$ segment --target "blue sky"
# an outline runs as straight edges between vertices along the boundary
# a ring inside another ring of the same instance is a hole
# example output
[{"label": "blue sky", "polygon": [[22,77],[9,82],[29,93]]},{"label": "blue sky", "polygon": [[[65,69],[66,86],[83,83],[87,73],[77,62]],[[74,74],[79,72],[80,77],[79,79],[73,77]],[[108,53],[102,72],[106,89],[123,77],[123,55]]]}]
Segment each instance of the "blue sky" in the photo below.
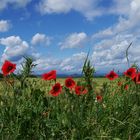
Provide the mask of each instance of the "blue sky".
[{"label": "blue sky", "polygon": [[21,69],[21,64],[23,61],[23,56],[30,56],[34,58],[36,64],[38,64],[36,68],[34,69],[35,73],[39,73],[48,72],[49,70],[56,69],[60,73],[81,73],[81,69],[89,48],[90,50],[90,59],[92,64],[98,73],[106,73],[113,69],[116,71],[124,71],[127,67],[127,63],[125,55],[125,50],[132,41],[133,43],[129,51],[129,57],[131,64],[135,62],[140,65],[140,40],[139,42],[140,34],[140,0],[85,0],[87,1],[79,0],[12,0],[0,0],[0,66],[7,59],[17,64],[17,71]]}]

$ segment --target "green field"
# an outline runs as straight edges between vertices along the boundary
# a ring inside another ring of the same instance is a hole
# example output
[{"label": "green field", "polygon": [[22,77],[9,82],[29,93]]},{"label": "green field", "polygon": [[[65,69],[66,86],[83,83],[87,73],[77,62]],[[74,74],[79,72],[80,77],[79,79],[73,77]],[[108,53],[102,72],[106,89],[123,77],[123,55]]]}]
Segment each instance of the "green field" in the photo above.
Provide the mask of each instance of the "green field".
[{"label": "green field", "polygon": [[[44,81],[40,78],[29,78],[26,80],[29,85],[31,84],[32,86],[32,84],[37,87],[40,87],[43,91],[43,89],[47,89],[47,86],[49,86],[49,82]],[[95,83],[95,89],[97,89],[97,90],[101,88],[103,84],[103,83],[108,82],[110,81],[106,78],[94,78],[93,81],[93,88]],[[4,84],[4,80],[2,78],[0,81],[0,94],[4,93],[3,92],[4,87],[5,88]],[[65,81],[66,78],[57,78],[56,81],[59,82],[64,85]],[[81,81],[84,79],[80,78],[74,78],[74,79],[77,83],[77,81]],[[53,84],[52,82],[51,85]]]},{"label": "green field", "polygon": [[[123,86],[119,88],[116,84],[118,80],[122,80],[122,78],[119,78],[113,81],[110,81],[106,78],[93,78],[93,90],[84,95],[76,95],[74,89],[73,91],[66,88],[64,83],[66,78],[57,78],[56,82],[60,82],[63,87],[62,94],[56,97],[49,94],[49,92],[55,83],[54,81],[46,81],[39,78],[27,78],[23,89],[18,88],[20,82],[16,81],[14,92],[11,86],[5,83],[4,80],[1,80],[0,85],[0,93],[1,91],[0,100],[0,139],[5,140],[34,140],[38,139],[43,140],[58,140],[56,139],[65,140],[140,140],[140,118],[139,120],[140,112],[140,89],[139,85],[135,85],[132,81],[126,81],[127,85],[129,83],[130,88],[124,91]],[[77,84],[85,79],[79,78],[74,78]],[[103,99],[99,101],[97,99],[97,95],[101,95]],[[107,82],[106,86],[103,85]]]}]

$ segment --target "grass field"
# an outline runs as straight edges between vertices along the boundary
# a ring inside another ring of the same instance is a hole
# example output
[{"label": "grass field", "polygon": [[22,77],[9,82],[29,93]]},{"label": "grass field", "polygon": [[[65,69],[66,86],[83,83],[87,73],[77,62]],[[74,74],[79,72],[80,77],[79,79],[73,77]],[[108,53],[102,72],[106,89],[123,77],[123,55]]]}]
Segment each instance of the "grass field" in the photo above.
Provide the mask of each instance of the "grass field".
[{"label": "grass field", "polygon": [[[61,78],[56,78],[56,71],[52,71],[44,75],[43,79],[39,78],[27,78],[31,71],[32,61],[29,60],[23,69],[23,73],[19,76],[13,74],[6,76],[0,82],[0,139],[3,140],[140,140],[140,72],[136,71],[136,68],[131,68],[129,72],[125,75],[120,77],[113,71],[108,74],[107,78],[94,78],[93,75],[94,69],[89,64],[84,66],[84,73],[83,78],[75,78],[71,79]],[[5,73],[7,73],[6,69]]]},{"label": "grass field", "polygon": [[[48,82],[41,81],[43,80],[40,78],[28,78],[27,83],[32,85],[33,84],[34,85],[35,83],[38,88],[38,86],[42,89],[46,89],[48,85]],[[110,81],[106,78],[94,78],[93,83],[94,85],[95,83],[95,89],[97,89],[97,90],[101,88],[103,84],[103,83],[108,82]],[[0,95],[2,93],[4,88],[5,88],[4,83],[4,82],[1,78],[0,83]],[[64,86],[65,80],[67,78],[57,78],[56,81],[62,83]],[[78,82],[76,81],[80,81],[83,79],[81,78],[74,78],[75,81]]]},{"label": "grass field", "polygon": [[[126,90],[121,89],[123,88],[116,88],[116,84],[118,80],[110,81],[106,78],[93,78],[93,91],[90,93],[84,95],[78,96],[69,90],[65,88],[63,89],[63,93],[57,97],[53,97],[48,93],[51,89],[55,82],[46,81],[39,78],[27,78],[26,81],[27,87],[23,89],[17,94],[17,92],[13,95],[12,88],[4,85],[4,81],[0,82],[0,86],[1,94],[0,98],[1,102],[0,107],[0,138],[3,140],[16,140],[20,139],[31,140],[29,139],[55,140],[59,139],[66,140],[128,140],[140,140],[140,96],[138,92],[140,88],[135,89],[134,83],[130,83],[132,89]],[[65,82],[65,78],[57,78],[56,82],[60,82],[63,86]],[[97,102],[96,96],[102,94],[103,100]],[[79,78],[73,78],[76,82],[84,80]],[[107,83],[106,87],[103,86],[104,83]]]}]

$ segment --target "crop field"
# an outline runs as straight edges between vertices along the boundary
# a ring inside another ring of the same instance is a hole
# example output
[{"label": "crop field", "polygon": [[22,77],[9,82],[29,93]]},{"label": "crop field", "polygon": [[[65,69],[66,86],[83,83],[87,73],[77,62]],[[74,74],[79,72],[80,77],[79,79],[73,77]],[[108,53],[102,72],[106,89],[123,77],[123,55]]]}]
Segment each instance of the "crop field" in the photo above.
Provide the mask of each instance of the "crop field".
[{"label": "crop field", "polygon": [[[40,89],[47,89],[47,86],[49,86],[48,83],[47,83],[41,80],[43,79],[40,78],[28,78],[28,84],[32,84],[31,85],[35,83],[36,83],[39,88],[40,86]],[[93,86],[95,86],[96,90],[101,89],[101,88],[103,84],[103,83],[108,82],[109,82],[109,80],[105,78],[93,78]],[[4,81],[2,78],[0,81],[0,93],[1,95],[5,87],[4,86]],[[64,85],[65,81],[66,78],[57,78],[56,81],[59,82]],[[83,78],[73,78],[76,82],[79,81],[83,80],[81,79]]]},{"label": "crop field", "polygon": [[5,61],[2,67],[3,77],[0,82],[0,139],[3,140],[139,140],[140,138],[140,73],[138,67],[131,67],[125,71],[123,76],[119,76],[115,71],[111,71],[103,78],[93,78],[94,71],[93,67],[85,63],[83,67],[83,76],[80,78],[74,78],[70,77],[66,78],[57,78],[57,71],[55,70],[42,74],[42,78],[29,78],[33,64],[32,58],[26,58],[26,62],[24,63],[22,72],[19,76],[13,73],[17,65],[9,61]]}]

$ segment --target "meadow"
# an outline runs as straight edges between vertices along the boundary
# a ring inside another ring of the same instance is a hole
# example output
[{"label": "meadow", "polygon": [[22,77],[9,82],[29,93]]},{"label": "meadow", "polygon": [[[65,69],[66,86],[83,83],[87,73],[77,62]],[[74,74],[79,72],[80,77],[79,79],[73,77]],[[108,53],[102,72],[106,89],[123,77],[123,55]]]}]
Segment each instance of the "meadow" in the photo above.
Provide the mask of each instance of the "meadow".
[{"label": "meadow", "polygon": [[83,67],[83,77],[79,78],[57,78],[57,71],[53,70],[49,72],[42,74],[42,78],[29,78],[33,67],[35,66],[31,58],[26,58],[23,68],[19,76],[15,75],[14,72],[16,65],[11,62],[5,62],[2,67],[3,75],[4,75],[0,83],[0,137],[1,140],[139,140],[140,138],[140,73],[138,67],[131,67],[125,71],[123,76],[116,75],[118,74],[111,70],[104,78],[94,78],[94,68],[90,65],[90,61],[86,60]]},{"label": "meadow", "polygon": [[[39,88],[40,86],[40,89],[46,89],[48,88],[45,88],[49,86],[47,82],[42,81],[42,79],[40,78],[27,78],[27,82],[30,82],[28,84],[34,85],[32,84],[36,83]],[[103,84],[103,83],[108,82],[109,82],[109,80],[105,78],[96,77],[95,79],[94,77],[94,82],[92,83],[96,85],[92,85],[95,86],[95,87],[97,91],[101,89]],[[5,86],[4,85],[4,81],[1,77],[0,82],[0,93],[1,95],[4,91]],[[64,85],[65,81],[66,78],[57,78],[56,81],[59,82]],[[79,80],[83,78],[73,78],[76,82],[81,81]],[[9,87],[9,91],[13,88]]]}]

